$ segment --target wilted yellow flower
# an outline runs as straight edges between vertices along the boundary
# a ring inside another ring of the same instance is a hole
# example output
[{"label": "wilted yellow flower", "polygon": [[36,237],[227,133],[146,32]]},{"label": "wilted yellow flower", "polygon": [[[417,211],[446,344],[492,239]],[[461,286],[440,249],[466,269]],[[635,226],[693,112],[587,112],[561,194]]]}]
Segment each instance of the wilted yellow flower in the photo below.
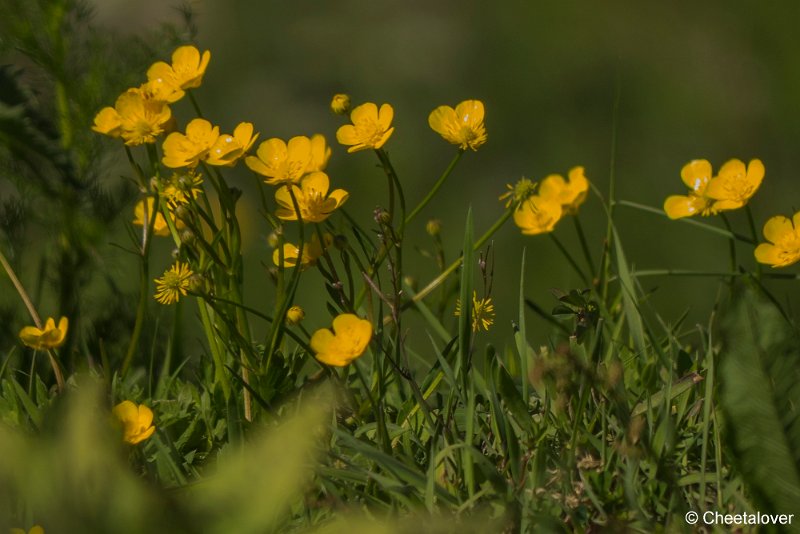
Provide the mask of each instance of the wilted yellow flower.
[{"label": "wilted yellow flower", "polygon": [[316,358],[323,363],[334,366],[345,366],[363,354],[372,337],[372,324],[367,320],[361,319],[353,314],[340,314],[333,321],[332,330],[325,328],[317,330],[313,335],[310,341],[310,346],[316,354]]},{"label": "wilted yellow flower", "polygon": [[350,99],[349,95],[345,94],[337,94],[333,96],[331,101],[330,108],[335,114],[343,115],[349,112],[350,108]]},{"label": "wilted yellow flower", "polygon": [[159,278],[155,279],[156,287],[155,299],[162,304],[169,305],[178,301],[181,296],[186,296],[188,291],[192,286],[192,277],[194,274],[187,263],[178,261],[167,271]]},{"label": "wilted yellow flower", "polygon": [[447,105],[440,106],[430,113],[428,120],[430,127],[447,141],[458,146],[462,150],[471,149],[475,151],[486,142],[487,136],[484,124],[484,104],[479,100],[467,100],[458,104],[455,109]]},{"label": "wilted yellow flower", "polygon": [[564,213],[561,204],[556,200],[541,197],[540,195],[534,195],[522,202],[514,212],[513,216],[515,224],[521,229],[523,234],[530,235],[551,232]]},{"label": "wilted yellow flower", "polygon": [[45,534],[44,528],[39,525],[35,525],[26,533],[25,529],[19,528],[10,528],[10,534]]},{"label": "wilted yellow flower", "polygon": [[[184,172],[174,172],[170,177],[166,179],[161,187],[161,196],[172,210],[179,205],[187,204],[191,200],[196,199],[203,191],[202,186],[203,182],[202,175],[197,173],[195,169],[189,169]],[[135,221],[134,224],[142,224]]]},{"label": "wilted yellow flower", "polygon": [[53,318],[48,317],[42,329],[34,326],[25,326],[19,333],[20,340],[27,346],[37,350],[44,350],[57,348],[64,344],[67,335],[68,327],[68,318],[61,316],[57,327]]},{"label": "wilted yellow flower", "polygon": [[224,166],[231,166],[249,150],[258,138],[259,134],[253,134],[253,127],[252,123],[242,122],[235,129],[233,135],[224,134],[220,135],[210,150],[206,162],[211,165]]},{"label": "wilted yellow flower", "polygon": [[296,136],[289,140],[288,144],[279,138],[272,138],[260,143],[255,156],[248,156],[245,161],[248,167],[255,172],[266,177],[265,182],[271,185],[287,183],[297,183],[307,171],[312,161],[312,147],[311,140],[304,136]]},{"label": "wilted yellow flower", "polygon": [[206,51],[201,54],[196,47],[188,45],[179,47],[172,53],[172,65],[162,62],[157,62],[152,65],[147,73],[148,80],[172,85],[184,89],[196,88],[200,86],[211,56],[210,51]]},{"label": "wilted yellow flower", "polygon": [[149,438],[155,432],[155,426],[152,424],[153,420],[153,413],[151,409],[143,404],[137,406],[133,401],[125,400],[114,407],[112,411],[113,415],[122,423],[124,429],[123,440],[133,446]]},{"label": "wilted yellow flower", "polygon": [[320,134],[315,134],[310,138],[311,148],[311,161],[305,172],[324,171],[330,158],[332,152],[331,148],[327,146],[326,140],[324,136]]},{"label": "wilted yellow flower", "polygon": [[705,216],[716,213],[713,202],[706,194],[708,186],[712,179],[712,166],[707,160],[692,160],[681,169],[681,179],[689,188],[689,195],[674,195],[667,198],[664,204],[664,210],[671,219],[675,219],[692,216],[698,214]]},{"label": "wilted yellow flower", "polygon": [[349,146],[348,151],[350,153],[371,148],[376,149],[381,148],[392,134],[395,128],[390,126],[393,119],[393,107],[388,104],[383,104],[379,109],[375,103],[369,102],[353,108],[350,116],[352,124],[341,126],[337,131],[337,139],[339,143]]},{"label": "wilted yellow flower", "polygon": [[197,118],[189,122],[186,127],[186,133],[174,132],[168,135],[163,144],[163,152],[162,163],[168,168],[196,167],[200,161],[206,158],[219,137],[219,127],[212,125],[208,120]]},{"label": "wilted yellow flower", "polygon": [[774,268],[783,267],[796,263],[800,260],[800,212],[796,212],[791,220],[784,216],[776,216],[769,219],[763,229],[764,236],[769,243],[762,243],[757,246],[754,252],[757,262],[770,265]]},{"label": "wilted yellow flower", "polygon": [[541,197],[557,201],[561,204],[564,211],[571,214],[577,213],[578,207],[585,201],[589,187],[589,183],[584,174],[584,168],[580,166],[570,169],[567,182],[561,175],[554,174],[548,176],[540,183],[538,191]]},{"label": "wilted yellow flower", "polygon": [[[487,297],[478,299],[476,291],[473,291],[472,304],[472,322],[471,327],[473,332],[478,332],[482,329],[488,331],[493,324],[495,315],[494,308],[491,297]],[[461,306],[460,299],[457,299],[456,304],[455,316],[461,316]]]},{"label": "wilted yellow flower", "polygon": [[349,194],[344,189],[337,189],[328,193],[330,185],[328,175],[322,172],[314,172],[307,175],[301,180],[300,187],[294,185],[278,188],[275,193],[275,200],[280,206],[275,212],[278,217],[284,220],[294,220],[298,219],[288,187],[291,187],[300,210],[300,214],[304,222],[320,222],[325,220],[328,216],[348,199]]},{"label": "wilted yellow flower", "polygon": [[705,193],[707,197],[714,200],[713,209],[719,211],[736,209],[745,205],[758,189],[764,177],[765,171],[763,163],[757,159],[751,160],[746,168],[742,161],[733,159],[724,164],[717,175],[709,183]]},{"label": "wilted yellow flower", "polygon": [[287,310],[285,321],[288,325],[296,325],[300,323],[305,317],[305,313],[302,307],[295,305]]},{"label": "wilted yellow flower", "polygon": [[[295,267],[298,262],[298,257],[300,257],[300,267],[302,271],[310,266],[314,266],[324,252],[333,242],[332,234],[326,233],[323,235],[324,249],[320,242],[317,234],[313,234],[309,242],[304,243],[302,257],[298,246],[290,243],[285,243],[282,248],[283,252],[283,268]],[[273,262],[276,266],[280,266],[280,250],[276,248],[273,252]]]},{"label": "wilted yellow flower", "polygon": [[530,197],[535,193],[537,184],[529,179],[524,177],[523,177],[513,185],[508,183],[505,187],[509,190],[500,196],[499,200],[507,199],[505,203],[505,207],[508,208],[514,205],[518,205]]},{"label": "wilted yellow flower", "polygon": [[171,120],[171,110],[163,101],[146,99],[138,89],[130,89],[119,96],[113,108],[107,107],[101,110],[95,117],[92,129],[97,132],[114,137],[121,137],[127,145],[133,146],[155,142],[156,137],[163,133],[166,125]]}]

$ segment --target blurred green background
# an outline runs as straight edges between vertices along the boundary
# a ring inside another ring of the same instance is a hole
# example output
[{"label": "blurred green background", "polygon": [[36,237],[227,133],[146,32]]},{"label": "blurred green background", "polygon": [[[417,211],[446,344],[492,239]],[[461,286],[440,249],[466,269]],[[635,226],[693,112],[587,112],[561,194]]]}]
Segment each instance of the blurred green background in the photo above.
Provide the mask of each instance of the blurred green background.
[{"label": "blurred green background", "polygon": [[[347,154],[334,140],[340,121],[327,108],[332,94],[347,91],[355,101],[389,102],[395,107],[395,133],[386,147],[404,184],[409,206],[421,199],[451,159],[454,149],[427,127],[427,115],[434,107],[476,97],[486,103],[489,141],[478,153],[467,153],[439,195],[408,231],[413,245],[431,247],[423,226],[428,218],[441,218],[450,261],[459,253],[467,207],[472,205],[478,236],[503,212],[497,197],[522,175],[535,180],[583,164],[588,178],[605,193],[609,185],[615,95],[619,93],[615,169],[618,197],[660,208],[666,196],[686,192],[678,174],[685,163],[694,158],[709,158],[715,170],[729,158],[762,158],[768,174],[751,203],[759,230],[769,216],[792,213],[800,204],[797,185],[800,96],[800,4],[794,1],[639,2],[562,0],[547,2],[298,1],[210,0],[189,3],[197,15],[198,47],[212,50],[212,61],[197,96],[205,114],[227,132],[242,120],[253,121],[262,138],[324,133],[335,148],[328,170],[333,184],[351,191],[347,209],[369,227],[374,206],[385,203],[386,182],[372,153]],[[525,237],[510,222],[494,238],[496,323],[491,339],[510,341],[522,248],[527,247],[526,295],[548,310],[556,303],[548,288],[580,288],[580,282],[547,236]],[[621,207],[616,219],[629,260],[639,269],[670,268],[728,271],[728,241],[679,222]],[[716,279],[643,278],[655,307],[670,321],[689,308],[691,323],[707,319],[719,286]],[[248,230],[249,303],[264,309],[271,307],[263,263],[271,263],[250,172],[242,167],[232,173],[245,191],[242,210],[253,223]],[[122,35],[136,35],[167,21],[180,21],[179,11],[165,2],[97,1],[95,22]],[[605,230],[605,216],[597,199],[591,195],[580,214],[598,262]],[[324,326],[318,282],[305,284],[298,303],[312,310],[308,328]],[[412,251],[406,253],[406,268],[424,285],[435,273],[433,262]],[[555,234],[580,257],[571,220],[562,220]],[[544,343],[549,327],[536,321],[529,335],[533,345]],[[797,282],[769,283],[777,295],[798,295]],[[752,247],[739,244],[739,264],[754,269]],[[114,261],[108,268],[126,276],[136,272],[132,262]],[[750,235],[743,211],[729,214],[737,231]],[[163,262],[152,261],[155,271],[167,265],[168,245],[162,242]],[[124,154],[118,149],[119,171],[108,171],[112,180],[124,169]],[[189,118],[189,103],[180,103],[178,117]],[[128,217],[118,220],[119,237]]]}]

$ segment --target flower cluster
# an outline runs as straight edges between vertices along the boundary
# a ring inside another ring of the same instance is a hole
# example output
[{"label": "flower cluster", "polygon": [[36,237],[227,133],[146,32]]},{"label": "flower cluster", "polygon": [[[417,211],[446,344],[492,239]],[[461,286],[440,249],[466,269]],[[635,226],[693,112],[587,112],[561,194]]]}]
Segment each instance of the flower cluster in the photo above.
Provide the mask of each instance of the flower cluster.
[{"label": "flower cluster", "polygon": [[523,234],[530,235],[551,232],[564,214],[576,215],[580,205],[585,201],[589,187],[589,183],[585,176],[583,167],[578,166],[570,169],[567,181],[560,175],[554,174],[547,176],[538,186],[538,190],[534,183],[523,177],[515,186],[507,185],[509,191],[500,197],[501,201],[507,198],[506,207],[516,206],[513,213],[514,222],[521,229]]},{"label": "flower cluster", "polygon": [[116,138],[120,138],[128,145],[133,146],[155,142],[157,138],[168,129],[172,114],[169,104],[175,103],[183,97],[186,89],[196,88],[200,85],[210,59],[210,51],[201,52],[193,46],[181,46],[172,54],[172,63],[158,62],[152,65],[147,73],[148,80],[138,87],[128,89],[118,97],[113,107],[105,107],[96,115],[92,129],[97,132]]},{"label": "flower cluster", "polygon": [[747,166],[739,159],[731,159],[721,167],[717,176],[713,176],[711,164],[706,160],[692,160],[681,169],[681,179],[689,189],[688,195],[672,195],[665,200],[664,210],[671,219],[675,219],[693,216],[699,214],[703,216],[713,215],[721,211],[732,210],[743,207],[758,189],[764,177],[765,171],[763,163],[757,159],[751,160]]}]

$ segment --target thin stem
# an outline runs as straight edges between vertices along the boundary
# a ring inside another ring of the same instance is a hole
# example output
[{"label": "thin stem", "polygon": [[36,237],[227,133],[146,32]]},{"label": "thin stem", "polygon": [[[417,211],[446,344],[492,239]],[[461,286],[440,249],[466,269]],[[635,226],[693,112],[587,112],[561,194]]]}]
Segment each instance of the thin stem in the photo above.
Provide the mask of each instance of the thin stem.
[{"label": "thin stem", "polygon": [[590,273],[595,273],[595,267],[592,258],[588,243],[583,230],[582,225],[579,218],[576,213],[572,218],[583,252],[585,258],[589,269]]},{"label": "thin stem", "polygon": [[[735,272],[737,268],[736,247],[736,242],[732,235],[729,239],[729,245],[730,267],[732,272]],[[733,230],[728,218],[724,213],[720,213],[721,217],[726,227],[731,234],[733,234]]]},{"label": "thin stem", "polygon": [[[753,241],[754,244],[759,242],[759,240],[754,219],[750,206],[746,203],[745,209]],[[756,272],[758,277],[761,277],[762,273],[762,265],[757,262],[756,267],[757,271]]]},{"label": "thin stem", "polygon": [[415,217],[433,198],[452,172],[464,153],[464,150],[459,149],[450,162],[448,166],[425,197],[420,202],[405,218],[405,223],[409,224]]},{"label": "thin stem", "polygon": [[566,248],[555,235],[554,233],[550,232],[549,235],[552,240],[555,244],[559,250],[582,280],[585,285],[590,285],[589,278],[585,274],[572,256]]},{"label": "thin stem", "polygon": [[186,92],[193,107],[199,118],[203,118],[203,114],[200,108],[196,99],[193,91],[191,90],[187,90]]}]

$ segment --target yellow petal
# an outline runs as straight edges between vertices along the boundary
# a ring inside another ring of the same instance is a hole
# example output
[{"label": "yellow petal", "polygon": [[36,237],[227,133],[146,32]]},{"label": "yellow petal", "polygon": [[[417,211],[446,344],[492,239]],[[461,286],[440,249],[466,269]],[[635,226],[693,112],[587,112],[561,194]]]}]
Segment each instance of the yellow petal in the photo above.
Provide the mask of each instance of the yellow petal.
[{"label": "yellow petal", "polygon": [[765,168],[762,161],[758,159],[754,159],[749,162],[747,169],[747,182],[752,186],[755,191],[758,188],[763,180],[765,173]]},{"label": "yellow petal", "polygon": [[394,127],[392,127],[387,130],[383,135],[379,141],[379,142],[375,144],[374,148],[377,149],[381,148],[391,136],[394,130]]},{"label": "yellow petal", "polygon": [[456,113],[451,107],[444,105],[438,107],[430,113],[428,120],[430,126],[434,131],[443,136],[449,134],[450,129],[450,125],[454,124],[457,120]]},{"label": "yellow petal", "polygon": [[484,120],[484,104],[479,100],[466,100],[457,105],[455,109],[455,114],[463,125],[476,125]]},{"label": "yellow petal", "polygon": [[307,175],[302,179],[301,186],[303,193],[307,195],[314,193],[326,196],[329,189],[330,183],[328,175],[323,172],[317,171]]},{"label": "yellow petal", "polygon": [[316,331],[312,336],[310,342],[310,346],[315,353],[322,353],[326,352],[328,348],[334,340],[334,335],[327,327]]},{"label": "yellow petal", "polygon": [[138,410],[137,420],[140,425],[144,427],[150,427],[152,423],[154,415],[151,409],[145,405],[139,405]]},{"label": "yellow petal", "polygon": [[377,119],[379,124],[385,129],[389,128],[393,119],[394,112],[393,107],[389,104],[383,104],[380,108]]},{"label": "yellow petal", "polygon": [[747,172],[745,165],[741,160],[737,159],[731,159],[724,164],[720,169],[719,176],[724,176],[733,178],[742,177],[746,176]]},{"label": "yellow petal", "polygon": [[349,197],[349,193],[342,189],[336,189],[329,194],[329,198],[335,200],[335,207],[337,208],[346,202]]},{"label": "yellow petal", "polygon": [[377,121],[379,117],[377,105],[371,102],[368,102],[355,107],[351,113],[351,120],[353,124],[363,121]]},{"label": "yellow petal", "polygon": [[674,195],[666,198],[664,205],[664,210],[670,219],[675,219],[692,216],[702,212],[706,202],[703,198],[693,195],[688,196],[678,195]]},{"label": "yellow petal", "polygon": [[711,164],[706,160],[703,159],[699,160],[692,160],[683,167],[681,171],[681,179],[692,191],[698,194],[702,194],[706,186],[711,179],[712,175],[712,169]]},{"label": "yellow petal", "polygon": [[794,232],[794,227],[791,220],[784,216],[776,216],[769,219],[765,224],[763,230],[764,237],[769,241],[773,243],[778,243],[782,237],[783,237],[787,234]]},{"label": "yellow petal", "polygon": [[125,400],[115,406],[112,410],[113,415],[123,423],[136,421],[138,418],[139,410],[135,403],[129,400]]},{"label": "yellow petal", "polygon": [[543,179],[539,187],[539,195],[543,198],[555,200],[563,203],[562,196],[566,188],[566,183],[562,175],[552,174]]},{"label": "yellow petal", "polygon": [[775,266],[781,263],[781,260],[779,256],[780,249],[772,244],[762,243],[757,246],[754,252],[755,257],[758,262],[764,264]]},{"label": "yellow petal", "polygon": [[347,145],[355,145],[360,143],[355,127],[352,125],[343,125],[338,129],[336,134],[337,140],[340,144]]}]

